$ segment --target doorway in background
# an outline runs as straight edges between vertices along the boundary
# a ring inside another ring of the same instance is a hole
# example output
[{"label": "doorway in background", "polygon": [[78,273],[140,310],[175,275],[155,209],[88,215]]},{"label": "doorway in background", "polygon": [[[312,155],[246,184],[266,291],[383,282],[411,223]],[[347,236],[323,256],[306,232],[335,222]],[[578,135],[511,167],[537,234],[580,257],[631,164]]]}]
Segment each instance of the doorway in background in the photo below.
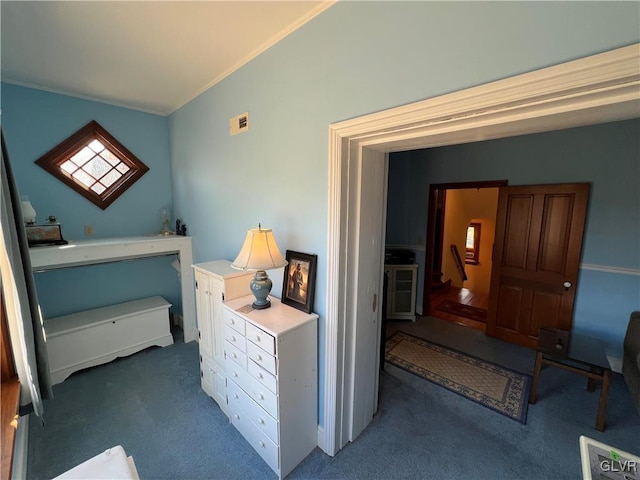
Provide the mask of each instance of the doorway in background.
[{"label": "doorway in background", "polygon": [[423,315],[429,315],[466,326],[485,331],[489,300],[493,244],[499,187],[508,185],[507,179],[493,181],[435,184],[430,185],[424,278]]}]

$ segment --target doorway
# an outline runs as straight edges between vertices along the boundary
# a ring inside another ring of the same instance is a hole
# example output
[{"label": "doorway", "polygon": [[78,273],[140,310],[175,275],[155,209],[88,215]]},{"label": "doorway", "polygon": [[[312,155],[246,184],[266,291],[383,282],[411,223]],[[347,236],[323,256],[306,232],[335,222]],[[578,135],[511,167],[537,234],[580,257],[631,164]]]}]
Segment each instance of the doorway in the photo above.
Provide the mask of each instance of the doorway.
[{"label": "doorway", "polygon": [[[360,236],[360,205],[368,199],[361,197],[360,175],[364,154],[375,151],[384,162],[386,153],[505,137],[627,119],[637,118],[640,105],[636,76],[630,76],[627,72],[635,72],[640,52],[638,44],[513,77],[470,89],[330,125],[327,261],[326,337],[324,378],[325,388],[323,428],[319,429],[318,445],[328,454],[334,455],[347,443],[355,439],[353,427],[355,419],[364,426],[370,419],[367,412],[377,400],[377,390],[372,397],[366,393],[370,389],[357,389],[354,374],[357,362],[369,356],[358,349],[377,350],[379,343],[367,344],[356,342],[359,328],[379,329],[375,319],[367,326],[357,324],[357,305],[363,297],[373,296],[367,303],[375,307],[375,299],[381,292],[367,292],[365,283],[362,292],[354,282],[357,277],[357,267],[367,262],[377,265],[381,272],[383,259],[379,256],[368,256],[361,251],[360,242],[366,240],[377,242],[384,240],[382,232]],[[378,363],[374,362],[363,381],[376,384]],[[384,198],[384,185],[379,185],[379,197]]]},{"label": "doorway", "polygon": [[492,265],[492,254],[499,187],[507,185],[507,180],[437,184],[430,185],[425,257],[423,304],[423,315],[429,315],[455,323],[485,331],[489,302]]}]

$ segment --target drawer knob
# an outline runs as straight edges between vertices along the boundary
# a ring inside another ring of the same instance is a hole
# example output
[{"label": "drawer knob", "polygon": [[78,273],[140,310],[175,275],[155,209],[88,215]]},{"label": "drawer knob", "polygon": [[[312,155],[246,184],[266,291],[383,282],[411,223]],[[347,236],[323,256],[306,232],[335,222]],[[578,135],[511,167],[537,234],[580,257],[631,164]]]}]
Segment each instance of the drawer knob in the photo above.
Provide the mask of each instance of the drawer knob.
[{"label": "drawer knob", "polygon": [[236,342],[236,337],[234,336],[232,336],[232,341],[235,342]]},{"label": "drawer knob", "polygon": [[259,342],[261,341],[261,337],[259,336],[260,335],[256,336],[256,341]]},{"label": "drawer knob", "polygon": [[259,353],[257,356],[258,361],[262,361],[263,359],[261,355]]},{"label": "drawer knob", "polygon": [[238,377],[238,375],[236,371],[234,371],[233,374],[234,377]]},{"label": "drawer knob", "polygon": [[239,419],[239,415],[235,414],[234,417],[237,421]]},{"label": "drawer knob", "polygon": [[233,393],[235,394],[233,395],[235,399],[238,399],[239,397],[237,393]]},{"label": "drawer knob", "polygon": [[233,319],[231,319],[230,322],[231,325],[235,325],[235,320]]},{"label": "drawer knob", "polygon": [[259,421],[260,425],[264,425],[265,423],[264,419],[262,418],[260,418]]},{"label": "drawer knob", "polygon": [[237,356],[236,353],[232,353],[232,356],[234,359],[238,357]]},{"label": "drawer knob", "polygon": [[263,377],[262,373],[258,373],[258,377],[259,379],[263,379]]},{"label": "drawer knob", "polygon": [[259,443],[260,447],[265,448],[266,446],[265,442],[263,441],[259,441]]},{"label": "drawer knob", "polygon": [[264,400],[264,398],[265,398],[263,394],[259,394],[259,398],[260,400]]}]

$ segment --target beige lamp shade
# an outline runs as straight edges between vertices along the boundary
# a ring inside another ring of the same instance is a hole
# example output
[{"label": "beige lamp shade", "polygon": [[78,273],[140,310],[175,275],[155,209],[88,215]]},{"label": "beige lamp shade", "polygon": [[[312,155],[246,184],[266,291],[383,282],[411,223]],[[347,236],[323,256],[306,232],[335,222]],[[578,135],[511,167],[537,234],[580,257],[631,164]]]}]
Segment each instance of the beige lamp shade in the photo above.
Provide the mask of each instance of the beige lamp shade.
[{"label": "beige lamp shade", "polygon": [[232,264],[233,268],[244,270],[265,270],[283,267],[288,263],[286,259],[281,254],[275,240],[272,230],[260,227],[255,229],[249,229],[242,248],[237,257]]}]

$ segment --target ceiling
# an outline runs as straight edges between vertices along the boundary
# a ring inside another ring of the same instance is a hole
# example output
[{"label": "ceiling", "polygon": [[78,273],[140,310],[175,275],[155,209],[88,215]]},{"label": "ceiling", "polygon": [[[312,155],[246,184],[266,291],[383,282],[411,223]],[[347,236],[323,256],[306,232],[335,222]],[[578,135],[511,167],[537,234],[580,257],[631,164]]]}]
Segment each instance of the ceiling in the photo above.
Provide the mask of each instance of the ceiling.
[{"label": "ceiling", "polygon": [[331,6],[336,1],[151,1],[13,1],[1,0],[0,5],[1,29],[1,77],[2,81],[119,105],[157,114],[168,115],[240,67],[309,20]]}]

